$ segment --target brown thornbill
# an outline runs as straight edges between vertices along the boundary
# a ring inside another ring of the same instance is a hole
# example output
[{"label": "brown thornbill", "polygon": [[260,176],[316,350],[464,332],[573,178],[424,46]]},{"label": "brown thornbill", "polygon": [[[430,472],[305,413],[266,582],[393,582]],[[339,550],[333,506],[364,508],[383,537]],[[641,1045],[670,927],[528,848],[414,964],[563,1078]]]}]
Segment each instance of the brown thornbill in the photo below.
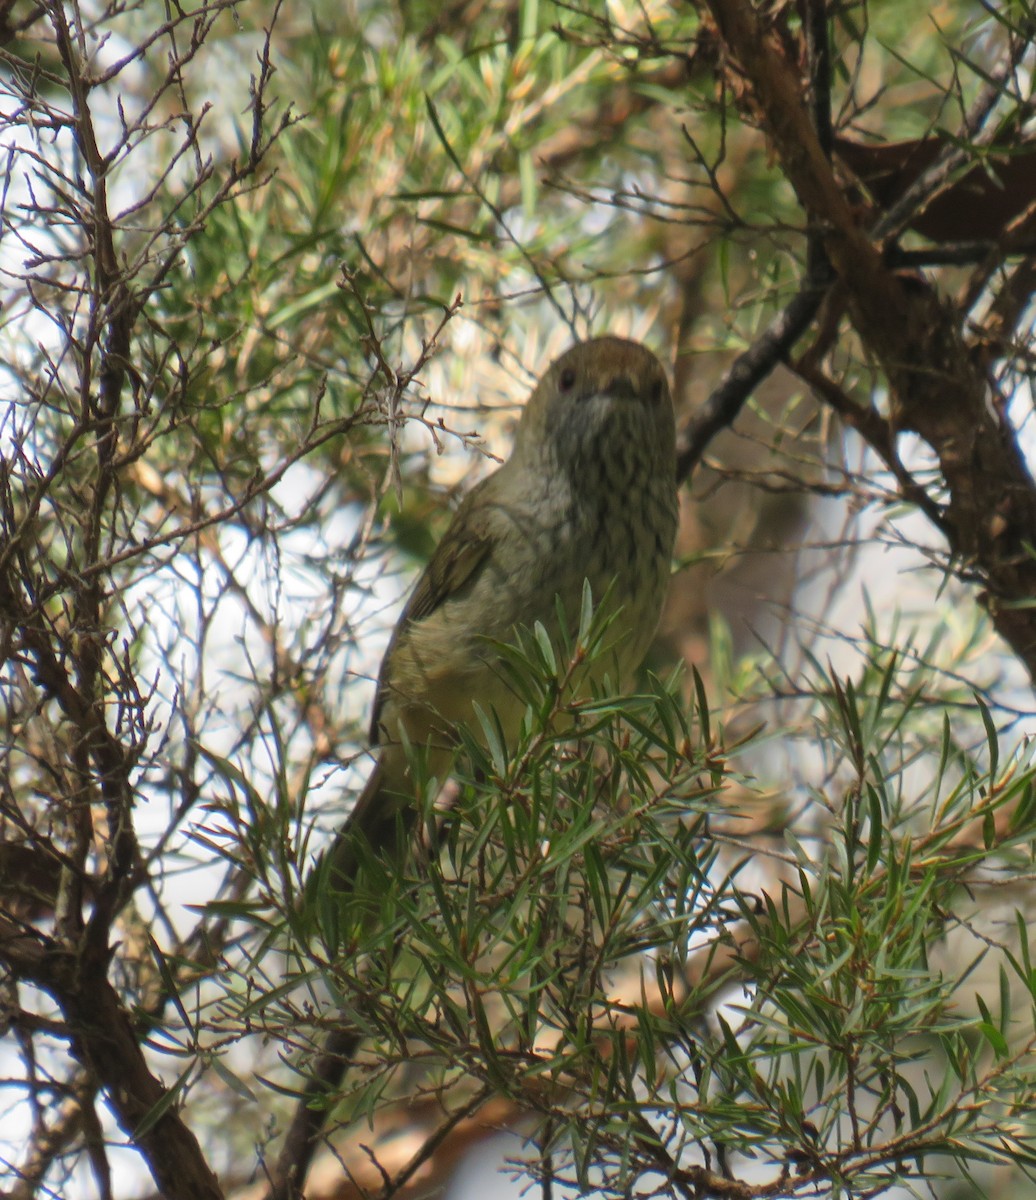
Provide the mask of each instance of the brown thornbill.
[{"label": "brown thornbill", "polygon": [[596,603],[604,600],[611,615],[604,652],[594,658],[593,673],[620,686],[637,670],[655,631],[666,589],[677,522],[674,410],[665,372],[657,358],[639,343],[609,336],[574,345],[547,369],[522,412],[510,458],[466,497],[420,578],[398,622],[382,664],[371,730],[378,757],[374,772],[333,846],[324,879],[345,890],[353,882],[359,852],[383,854],[395,845],[398,829],[410,829],[415,812],[407,744],[425,754],[427,774],[441,780],[449,773],[456,725],[475,722],[473,702],[494,715],[506,740],[514,739],[525,707],[501,670],[499,644],[514,641],[515,631],[541,623],[556,640],[560,612],[577,622],[585,580]]},{"label": "brown thornbill", "polygon": [[[379,754],[374,771],[315,880],[348,892],[365,855],[400,852],[417,814],[411,768],[413,751],[425,753],[428,774],[443,780],[451,767],[457,724],[474,722],[474,702],[496,719],[505,739],[514,740],[525,707],[501,669],[500,647],[539,622],[554,639],[575,632],[587,583],[607,622],[604,645],[576,685],[587,686],[607,675],[619,687],[636,671],[654,634],[666,589],[677,522],[674,410],[664,369],[652,353],[633,341],[604,336],[572,347],[547,369],[525,406],[510,459],[470,493],[458,510],[401,615],[382,664],[371,730]],[[344,1022],[332,1030],[313,1064],[270,1179],[267,1200],[297,1200],[328,1110],[363,1036]],[[572,626],[559,629],[559,611]]]}]

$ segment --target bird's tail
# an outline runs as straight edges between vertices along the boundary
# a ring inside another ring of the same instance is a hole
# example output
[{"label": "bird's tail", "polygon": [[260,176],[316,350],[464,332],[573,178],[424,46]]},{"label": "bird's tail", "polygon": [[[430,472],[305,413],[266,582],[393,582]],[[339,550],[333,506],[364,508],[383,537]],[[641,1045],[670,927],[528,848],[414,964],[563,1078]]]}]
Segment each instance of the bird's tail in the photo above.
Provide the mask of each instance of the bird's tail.
[{"label": "bird's tail", "polygon": [[361,1038],[355,1029],[343,1027],[330,1033],[321,1053],[313,1063],[277,1160],[270,1174],[268,1188],[263,1200],[301,1200],[307,1172],[319,1144],[328,1113],[348,1069],[354,1060]]},{"label": "bird's tail", "polygon": [[[402,861],[415,823],[415,805],[386,783],[388,774],[383,753],[364,789],[326,854],[309,875],[306,886],[311,899],[314,891],[329,887],[340,893],[354,893],[364,864],[374,859]],[[363,1038],[356,1028],[344,1023],[330,1031],[321,1052],[310,1062],[306,1080],[279,1155],[271,1171],[264,1200],[301,1200],[307,1170],[319,1145],[326,1119]]]},{"label": "bird's tail", "polygon": [[391,755],[383,752],[348,817],[339,830],[317,871],[322,886],[328,886],[339,892],[352,892],[364,863],[373,859],[397,863],[404,858],[413,835],[417,810],[413,794],[408,796],[399,789],[401,772],[392,770]]}]

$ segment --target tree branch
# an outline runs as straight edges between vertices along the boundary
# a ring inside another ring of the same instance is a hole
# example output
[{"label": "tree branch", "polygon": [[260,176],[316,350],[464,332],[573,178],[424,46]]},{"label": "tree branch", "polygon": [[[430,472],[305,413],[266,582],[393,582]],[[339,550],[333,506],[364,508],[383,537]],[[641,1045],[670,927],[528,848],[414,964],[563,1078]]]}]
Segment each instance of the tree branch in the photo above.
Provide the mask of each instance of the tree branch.
[{"label": "tree branch", "polygon": [[894,276],[868,235],[861,229],[832,172],[802,100],[798,74],[786,58],[782,44],[748,0],[709,0],[709,6],[727,47],[732,67],[748,79],[756,110],[768,130],[787,177],[808,214],[823,225],[826,252],[845,289],[854,322],[867,347],[881,363],[889,380],[892,429],[917,432],[936,453],[950,497],[944,514],[951,551],[985,579],[988,589],[980,596],[998,630],[1036,677],[1036,625],[1030,599],[1036,592],[1036,488],[1012,432],[989,401],[992,385],[967,348],[956,314],[944,306],[928,285]]},{"label": "tree branch", "polygon": [[223,1193],[197,1141],[181,1119],[174,1098],[149,1069],[130,1018],[105,974],[106,963],[92,962],[54,946],[48,946],[0,918],[0,959],[19,977],[33,982],[51,996],[62,1012],[71,1032],[73,1053],[105,1095],[122,1130],[142,1151],[156,1183],[169,1200],[222,1200]]}]

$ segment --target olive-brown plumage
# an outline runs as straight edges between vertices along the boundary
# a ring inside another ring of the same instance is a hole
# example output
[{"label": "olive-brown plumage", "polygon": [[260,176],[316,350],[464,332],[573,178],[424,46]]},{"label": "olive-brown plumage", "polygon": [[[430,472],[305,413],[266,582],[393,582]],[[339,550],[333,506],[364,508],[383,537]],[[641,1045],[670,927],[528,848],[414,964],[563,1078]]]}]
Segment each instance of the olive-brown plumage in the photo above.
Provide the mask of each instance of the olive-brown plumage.
[{"label": "olive-brown plumage", "polygon": [[429,773],[442,780],[449,771],[453,728],[474,719],[473,700],[485,711],[494,711],[506,739],[515,737],[525,707],[508,686],[493,643],[513,641],[515,629],[541,623],[556,637],[559,608],[575,624],[586,579],[597,604],[604,598],[616,615],[608,630],[608,650],[595,661],[595,672],[621,686],[639,666],[656,628],[666,588],[677,522],[674,411],[664,369],[654,355],[636,342],[603,336],[572,347],[549,367],[533,392],[520,419],[511,458],[467,495],[421,576],[397,624],[381,668],[370,737],[380,750],[376,768],[335,844],[330,861],[337,886],[347,886],[355,871],[358,836],[377,853],[394,844],[399,814],[406,820],[413,805],[405,741],[427,749]]}]

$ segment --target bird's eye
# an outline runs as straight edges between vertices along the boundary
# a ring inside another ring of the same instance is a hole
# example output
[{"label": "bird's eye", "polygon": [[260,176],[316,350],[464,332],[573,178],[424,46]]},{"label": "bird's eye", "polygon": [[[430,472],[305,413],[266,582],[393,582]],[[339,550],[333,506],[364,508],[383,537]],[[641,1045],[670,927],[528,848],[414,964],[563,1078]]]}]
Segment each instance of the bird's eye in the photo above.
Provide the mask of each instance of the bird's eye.
[{"label": "bird's eye", "polygon": [[574,368],[566,367],[561,371],[558,381],[559,390],[563,392],[570,391],[575,384],[576,380],[576,372]]}]

